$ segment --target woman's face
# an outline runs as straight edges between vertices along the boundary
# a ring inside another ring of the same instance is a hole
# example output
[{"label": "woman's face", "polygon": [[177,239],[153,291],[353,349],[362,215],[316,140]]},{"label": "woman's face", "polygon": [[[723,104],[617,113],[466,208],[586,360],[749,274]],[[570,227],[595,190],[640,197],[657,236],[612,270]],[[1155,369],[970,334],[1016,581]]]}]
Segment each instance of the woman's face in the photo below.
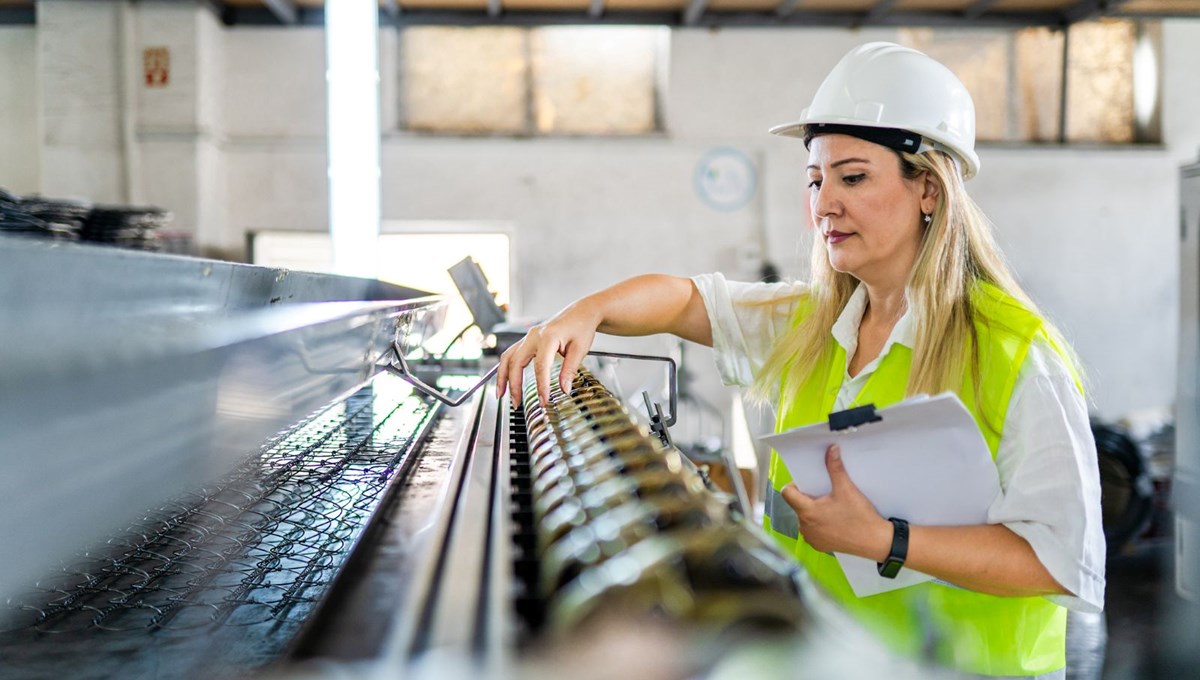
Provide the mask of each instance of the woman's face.
[{"label": "woman's face", "polygon": [[[809,204],[812,221],[824,243],[832,268],[870,284],[904,285],[918,253],[924,225],[922,213],[932,211],[933,201],[923,197],[927,183],[923,176],[910,181],[902,175],[897,154],[888,148],[854,137],[838,134],[817,136],[811,142],[808,168]],[[922,211],[923,202],[930,207]]]}]

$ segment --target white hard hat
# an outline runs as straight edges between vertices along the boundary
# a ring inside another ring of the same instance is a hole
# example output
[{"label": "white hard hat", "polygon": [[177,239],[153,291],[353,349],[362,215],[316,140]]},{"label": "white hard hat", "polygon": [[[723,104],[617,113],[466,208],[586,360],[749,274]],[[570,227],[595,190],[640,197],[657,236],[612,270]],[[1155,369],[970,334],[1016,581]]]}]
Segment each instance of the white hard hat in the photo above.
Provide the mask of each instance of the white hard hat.
[{"label": "white hard hat", "polygon": [[916,153],[936,149],[949,152],[960,165],[964,179],[972,178],[979,170],[980,162],[975,150],[975,111],[972,98],[963,83],[945,66],[917,50],[886,42],[872,42],[855,48],[839,61],[818,89],[810,106],[802,111],[800,120],[771,128],[770,133],[801,138],[807,125],[849,126],[907,131],[923,137],[917,149],[905,148]]}]

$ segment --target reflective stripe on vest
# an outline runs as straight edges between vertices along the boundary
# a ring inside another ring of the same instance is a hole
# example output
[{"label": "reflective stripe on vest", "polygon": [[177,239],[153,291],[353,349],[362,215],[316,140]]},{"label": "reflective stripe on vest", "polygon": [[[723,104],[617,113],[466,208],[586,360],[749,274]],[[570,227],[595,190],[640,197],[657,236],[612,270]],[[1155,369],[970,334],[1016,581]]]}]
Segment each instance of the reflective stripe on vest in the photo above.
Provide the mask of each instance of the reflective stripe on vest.
[{"label": "reflective stripe on vest", "polygon": [[[861,598],[854,595],[836,559],[798,540],[797,518],[778,493],[792,479],[776,453],[772,451],[764,528],[806,567],[812,577],[861,622],[897,652],[914,657],[930,657],[961,671],[989,675],[1030,676],[1064,668],[1066,610],[1042,597],[997,597],[933,582]],[[979,354],[981,405],[970,374],[965,376],[957,394],[976,419],[995,459],[1008,405],[1022,363],[1034,337],[1049,340],[1041,331],[1042,321],[993,286],[979,283],[972,297]],[[834,342],[811,376],[798,389],[789,409],[779,414],[777,432],[825,420],[833,407],[847,369],[845,351]],[[910,349],[895,343],[863,387],[854,405],[872,403],[881,408],[904,399],[912,356]],[[799,323],[804,311],[799,312],[794,322]]]}]

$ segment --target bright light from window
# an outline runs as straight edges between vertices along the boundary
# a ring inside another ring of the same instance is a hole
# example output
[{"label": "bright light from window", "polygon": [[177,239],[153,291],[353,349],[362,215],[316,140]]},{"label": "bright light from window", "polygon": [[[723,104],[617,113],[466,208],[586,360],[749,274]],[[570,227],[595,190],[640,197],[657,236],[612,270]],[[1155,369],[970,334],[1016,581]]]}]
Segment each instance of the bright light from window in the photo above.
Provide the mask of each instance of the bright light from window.
[{"label": "bright light from window", "polygon": [[1149,39],[1143,35],[1139,39],[1134,49],[1133,57],[1134,81],[1134,108],[1136,119],[1141,125],[1147,125],[1152,117],[1157,103],[1158,77],[1158,70],[1154,50]]},{"label": "bright light from window", "polygon": [[378,54],[378,7],[375,0],[339,0],[325,4],[327,68],[327,90],[330,226],[335,271],[346,275],[376,277],[378,263],[376,245],[380,220],[380,142]]},{"label": "bright light from window", "polygon": [[[372,249],[379,254],[377,278],[405,286],[444,295],[449,303],[442,331],[427,341],[428,348],[436,353],[443,351],[454,337],[471,323],[471,315],[448,274],[447,269],[468,255],[477,261],[485,274],[498,303],[503,305],[510,300],[510,240],[506,233],[441,232],[390,234],[379,236]],[[252,251],[254,264],[304,271],[333,273],[330,238],[328,234],[274,231],[254,233]],[[457,343],[449,356],[466,358],[478,356],[478,335]]]}]

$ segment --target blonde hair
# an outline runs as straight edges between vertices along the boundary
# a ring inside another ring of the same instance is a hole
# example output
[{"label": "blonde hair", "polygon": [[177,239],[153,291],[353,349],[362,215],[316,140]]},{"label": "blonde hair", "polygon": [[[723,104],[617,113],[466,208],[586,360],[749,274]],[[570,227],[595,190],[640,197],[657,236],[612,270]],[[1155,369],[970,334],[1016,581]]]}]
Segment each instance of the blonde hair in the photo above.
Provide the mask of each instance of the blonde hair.
[{"label": "blonde hair", "polygon": [[[901,173],[910,181],[926,173],[941,187],[931,222],[927,225],[907,285],[909,312],[913,318],[916,334],[906,395],[959,390],[966,370],[970,370],[978,397],[980,365],[973,321],[972,288],[980,281],[992,284],[1044,321],[1043,330],[1064,355],[1069,367],[1079,375],[1076,358],[1056,328],[1048,322],[1015,279],[993,236],[991,223],[965,189],[954,158],[939,150],[917,155],[899,151]],[[859,283],[852,275],[833,270],[822,240],[813,241],[811,286],[798,302],[810,310],[803,320],[780,339],[773,349],[751,389],[751,396],[766,402],[778,394],[780,412],[785,412],[800,386],[835,344],[830,331]],[[783,393],[776,393],[782,385],[788,386]]]}]

